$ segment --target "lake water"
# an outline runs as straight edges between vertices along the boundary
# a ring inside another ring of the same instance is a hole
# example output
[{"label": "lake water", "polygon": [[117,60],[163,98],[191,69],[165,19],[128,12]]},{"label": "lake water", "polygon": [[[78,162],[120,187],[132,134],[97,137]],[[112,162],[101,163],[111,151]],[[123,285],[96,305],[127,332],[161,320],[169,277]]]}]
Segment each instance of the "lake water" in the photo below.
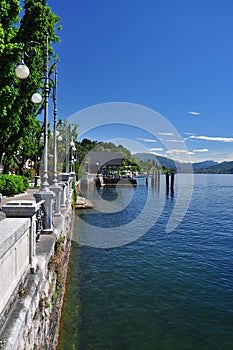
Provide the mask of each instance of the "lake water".
[{"label": "lake water", "polygon": [[[97,206],[95,210],[81,212],[76,216],[67,287],[59,350],[75,349],[82,350],[215,350],[233,350],[233,191],[233,175],[194,175],[193,190],[190,204],[186,211],[177,201],[183,202],[178,195],[190,196],[189,182],[184,181],[191,175],[182,175],[180,183],[181,190],[178,190],[177,178],[174,196],[166,195],[163,178],[160,184],[146,186],[143,180],[137,188],[127,187],[96,192],[88,192],[89,197],[96,199]],[[113,238],[114,233],[129,238],[126,245],[120,245],[125,240],[115,240],[112,249],[106,235],[108,229]],[[173,230],[166,230],[168,220],[175,211],[174,217],[184,217],[180,223],[176,223]],[[137,223],[142,233],[135,238],[130,229],[129,222]],[[156,220],[147,231],[147,220],[154,215]],[[187,206],[189,198],[185,198],[182,206]],[[140,216],[147,205],[146,214]],[[150,196],[149,206],[146,204]]]}]

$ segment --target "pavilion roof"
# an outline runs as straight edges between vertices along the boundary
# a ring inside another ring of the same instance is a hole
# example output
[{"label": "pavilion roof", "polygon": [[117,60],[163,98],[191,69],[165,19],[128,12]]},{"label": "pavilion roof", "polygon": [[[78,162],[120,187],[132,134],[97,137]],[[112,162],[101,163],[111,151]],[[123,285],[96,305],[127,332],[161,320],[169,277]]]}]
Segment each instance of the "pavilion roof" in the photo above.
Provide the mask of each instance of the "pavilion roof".
[{"label": "pavilion roof", "polygon": [[90,151],[88,154],[89,162],[89,166],[94,166],[98,165],[99,167],[106,166],[120,166],[122,165],[123,155],[121,152],[108,152],[110,151],[102,152]]}]

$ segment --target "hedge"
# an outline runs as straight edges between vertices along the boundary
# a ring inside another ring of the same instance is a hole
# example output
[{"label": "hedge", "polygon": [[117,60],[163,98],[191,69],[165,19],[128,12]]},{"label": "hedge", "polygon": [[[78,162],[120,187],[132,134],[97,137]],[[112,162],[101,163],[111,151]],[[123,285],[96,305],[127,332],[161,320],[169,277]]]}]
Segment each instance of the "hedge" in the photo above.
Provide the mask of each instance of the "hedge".
[{"label": "hedge", "polygon": [[8,196],[18,194],[23,192],[27,190],[29,186],[29,183],[27,178],[23,176],[15,175],[1,175],[0,178],[0,193],[3,195]]}]

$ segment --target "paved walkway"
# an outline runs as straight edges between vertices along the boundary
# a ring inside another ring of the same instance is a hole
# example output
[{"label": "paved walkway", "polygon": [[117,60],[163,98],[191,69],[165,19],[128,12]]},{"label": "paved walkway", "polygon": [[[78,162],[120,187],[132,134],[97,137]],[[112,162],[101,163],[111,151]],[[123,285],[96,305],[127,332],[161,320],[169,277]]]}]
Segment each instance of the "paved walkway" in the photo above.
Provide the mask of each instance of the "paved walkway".
[{"label": "paved walkway", "polygon": [[[29,188],[26,192],[18,195],[10,196],[3,196],[2,201],[1,205],[0,203],[0,208],[8,202],[14,200],[35,200],[34,196],[33,198],[33,193],[34,193],[39,190],[35,188]],[[0,211],[0,221],[4,219],[5,217],[5,213],[4,215],[3,211]]]}]

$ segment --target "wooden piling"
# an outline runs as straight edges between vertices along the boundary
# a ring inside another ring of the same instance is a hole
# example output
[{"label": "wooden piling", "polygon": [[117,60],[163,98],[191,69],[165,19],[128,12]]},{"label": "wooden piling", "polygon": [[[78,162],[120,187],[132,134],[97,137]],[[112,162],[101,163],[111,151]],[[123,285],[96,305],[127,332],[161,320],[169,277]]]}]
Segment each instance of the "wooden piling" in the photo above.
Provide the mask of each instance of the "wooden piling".
[{"label": "wooden piling", "polygon": [[171,183],[170,187],[171,191],[171,194],[174,194],[174,176],[175,174],[173,170],[171,173]]},{"label": "wooden piling", "polygon": [[157,173],[157,180],[158,192],[160,189],[160,171],[158,168]]},{"label": "wooden piling", "polygon": [[166,174],[166,192],[168,195],[169,191],[169,178],[170,176],[168,172]]},{"label": "wooden piling", "polygon": [[151,186],[154,187],[155,183],[155,177],[154,170],[151,177]]}]

